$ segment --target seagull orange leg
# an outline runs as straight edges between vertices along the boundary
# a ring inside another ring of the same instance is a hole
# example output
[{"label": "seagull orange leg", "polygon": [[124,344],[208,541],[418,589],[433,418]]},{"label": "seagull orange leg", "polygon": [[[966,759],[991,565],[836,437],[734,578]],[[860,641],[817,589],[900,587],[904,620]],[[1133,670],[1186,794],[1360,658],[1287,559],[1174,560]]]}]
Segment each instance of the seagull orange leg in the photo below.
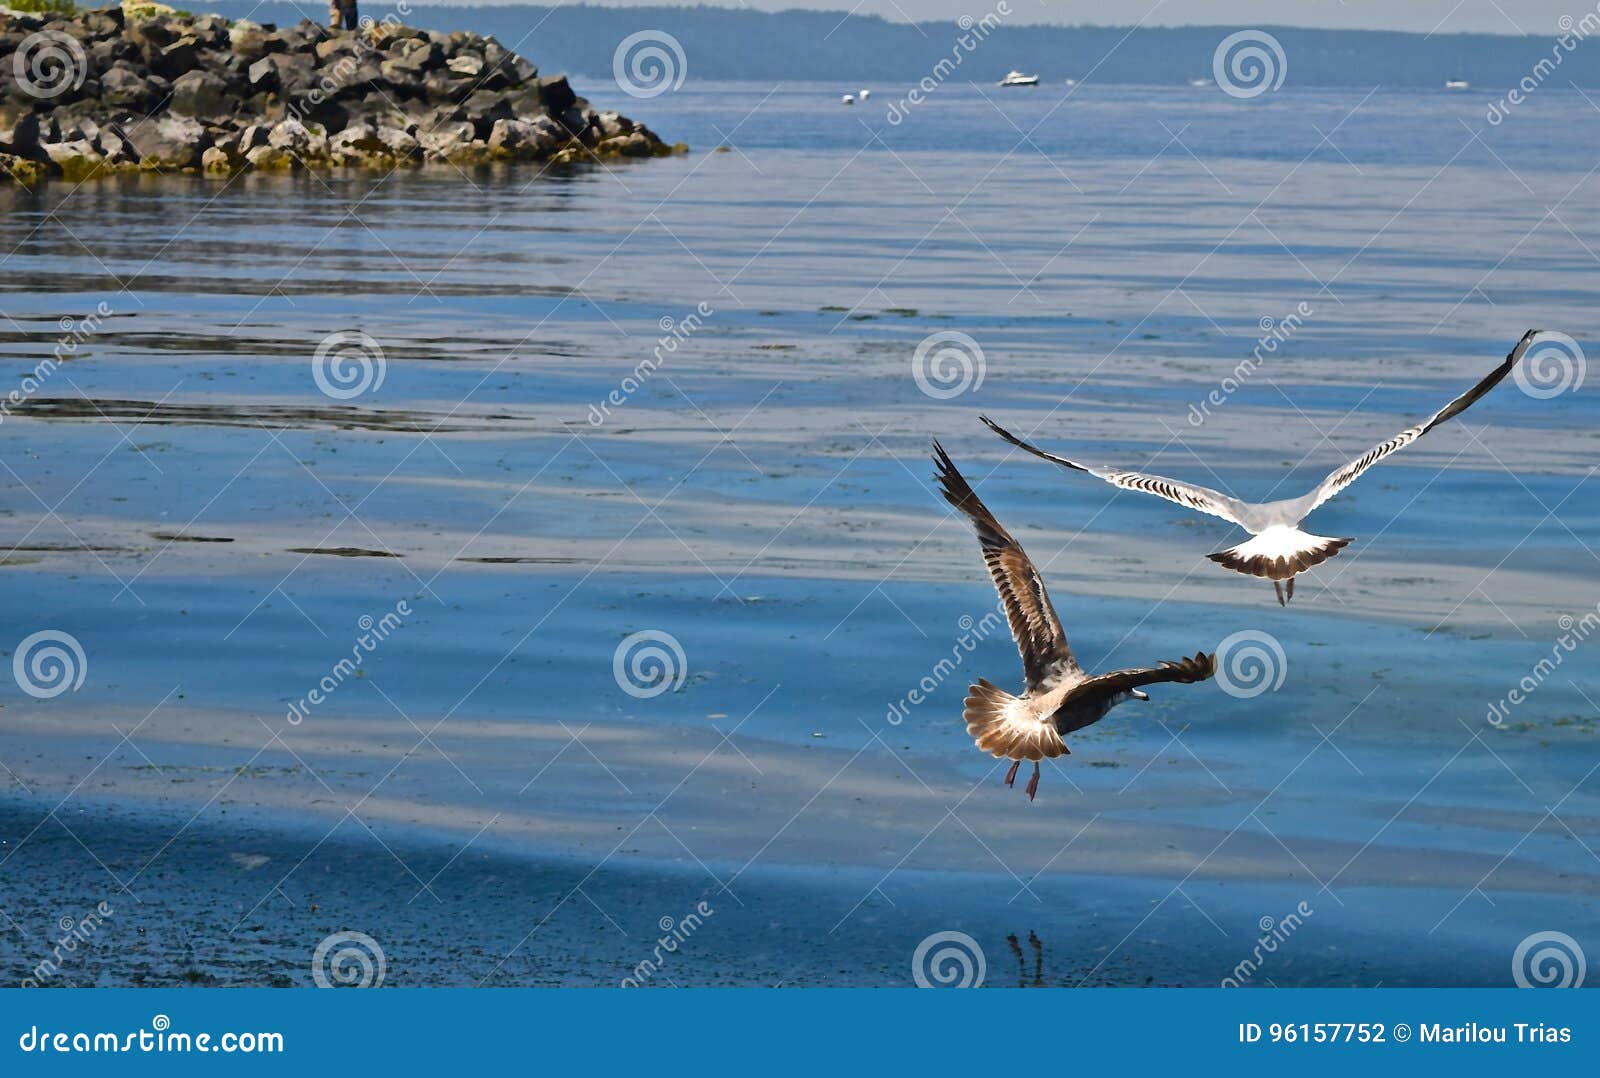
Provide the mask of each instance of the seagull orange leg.
[{"label": "seagull orange leg", "polygon": [[1013,762],[1005,777],[1005,784],[1008,788],[1012,788],[1021,763],[1020,759]]},{"label": "seagull orange leg", "polygon": [[1026,789],[1028,796],[1031,802],[1035,797],[1040,778],[1040,764],[1035,761],[1034,770]]}]

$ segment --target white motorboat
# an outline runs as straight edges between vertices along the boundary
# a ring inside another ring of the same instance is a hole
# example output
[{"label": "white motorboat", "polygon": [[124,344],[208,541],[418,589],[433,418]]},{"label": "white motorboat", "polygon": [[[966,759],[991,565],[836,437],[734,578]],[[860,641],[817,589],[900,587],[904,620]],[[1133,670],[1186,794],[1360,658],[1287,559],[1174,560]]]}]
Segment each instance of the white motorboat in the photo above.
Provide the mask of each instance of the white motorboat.
[{"label": "white motorboat", "polygon": [[996,84],[1002,87],[1011,86],[1036,86],[1039,82],[1039,77],[1035,75],[1029,75],[1013,70]]}]

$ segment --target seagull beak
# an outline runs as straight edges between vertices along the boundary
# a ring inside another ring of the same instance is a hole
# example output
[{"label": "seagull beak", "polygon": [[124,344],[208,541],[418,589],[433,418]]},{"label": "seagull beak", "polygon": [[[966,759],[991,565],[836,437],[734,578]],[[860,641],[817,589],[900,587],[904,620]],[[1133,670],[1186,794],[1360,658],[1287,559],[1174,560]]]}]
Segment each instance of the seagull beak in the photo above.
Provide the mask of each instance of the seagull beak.
[{"label": "seagull beak", "polygon": [[1137,689],[1130,690],[1133,698],[1143,701],[1148,701],[1150,698],[1148,694],[1141,690]]}]

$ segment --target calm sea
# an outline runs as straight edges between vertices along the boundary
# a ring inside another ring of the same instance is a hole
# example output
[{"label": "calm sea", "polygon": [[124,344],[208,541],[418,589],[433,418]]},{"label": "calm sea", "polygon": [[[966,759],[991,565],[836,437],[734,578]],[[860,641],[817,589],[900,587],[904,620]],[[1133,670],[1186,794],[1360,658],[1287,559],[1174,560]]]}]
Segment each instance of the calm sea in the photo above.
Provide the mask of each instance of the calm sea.
[{"label": "calm sea", "polygon": [[[1251,951],[1258,924],[1311,905],[1296,981],[1503,981],[1512,950],[1530,932],[1574,927],[1595,902],[1600,794],[1594,657],[1558,643],[1600,601],[1594,386],[1531,394],[1512,381],[1323,508],[1308,526],[1357,543],[1302,582],[1293,605],[1202,558],[1237,539],[1224,524],[1006,452],[976,419],[988,413],[1058,449],[1262,497],[1288,495],[1437,408],[1494,366],[1527,327],[1561,330],[1588,348],[1600,293],[1595,106],[1554,87],[1490,125],[1491,94],[1281,91],[1243,102],[1211,88],[1013,89],[947,84],[906,110],[903,88],[772,87],[695,83],[644,101],[592,83],[580,89],[694,148],[690,155],[613,168],[126,181],[0,193],[0,358],[22,397],[0,421],[0,543],[8,598],[4,650],[48,629],[81,646],[82,685],[47,697],[0,685],[0,782],[20,806],[108,806],[226,828],[229,810],[271,833],[318,835],[356,819],[376,837],[689,873],[717,895],[794,879],[826,895],[791,915],[821,927],[813,957],[766,963],[759,904],[715,977],[830,979],[829,928],[852,932],[853,980],[904,981],[911,944],[938,927],[965,928],[1001,961],[1008,932],[1081,923],[1084,912],[1028,895],[1095,895],[1102,933],[1075,939],[1071,982],[1101,979],[1152,934],[1189,940],[1180,964],[1153,950],[1124,979],[1215,983]],[[1094,670],[1151,663],[1246,634],[1266,672],[1238,688],[1162,686],[1074,742],[1031,804],[971,747],[959,718],[966,685],[980,675],[1015,688],[1021,676],[970,535],[932,494],[928,452],[937,436],[1041,566],[1080,658]],[[260,889],[295,886],[290,859],[262,870]],[[56,351],[70,357],[35,382],[23,379]]]}]

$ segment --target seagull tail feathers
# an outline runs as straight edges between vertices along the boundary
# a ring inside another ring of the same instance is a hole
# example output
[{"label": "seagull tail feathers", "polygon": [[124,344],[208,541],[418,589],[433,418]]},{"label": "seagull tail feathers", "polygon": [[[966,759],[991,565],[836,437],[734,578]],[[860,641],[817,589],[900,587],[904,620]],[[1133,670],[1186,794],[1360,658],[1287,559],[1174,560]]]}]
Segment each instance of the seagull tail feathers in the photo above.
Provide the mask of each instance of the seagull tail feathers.
[{"label": "seagull tail feathers", "polygon": [[995,757],[1035,761],[1067,754],[1068,750],[1054,726],[1028,715],[1024,700],[983,679],[970,686],[963,715],[969,732],[980,749]]},{"label": "seagull tail feathers", "polygon": [[1270,528],[1244,543],[1206,556],[1211,560],[1238,573],[1279,581],[1292,579],[1295,575],[1334,557],[1352,540],[1348,538],[1333,538],[1309,534],[1295,527],[1281,526]]}]

